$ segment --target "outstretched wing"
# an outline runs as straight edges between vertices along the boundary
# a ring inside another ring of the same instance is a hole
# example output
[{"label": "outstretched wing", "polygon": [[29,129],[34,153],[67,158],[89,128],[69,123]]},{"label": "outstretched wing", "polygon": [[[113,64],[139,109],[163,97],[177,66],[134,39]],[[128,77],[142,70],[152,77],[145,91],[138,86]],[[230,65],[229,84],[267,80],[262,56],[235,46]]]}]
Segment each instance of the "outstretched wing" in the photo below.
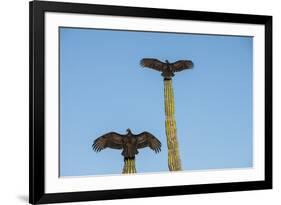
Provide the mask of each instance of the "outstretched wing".
[{"label": "outstretched wing", "polygon": [[95,140],[92,146],[93,150],[97,152],[98,152],[106,148],[118,149],[122,149],[123,147],[122,135],[119,134],[114,132],[110,132],[110,133],[105,134]]},{"label": "outstretched wing", "polygon": [[157,153],[161,151],[161,142],[155,137],[150,133],[148,132],[143,132],[137,135],[136,134],[137,140],[137,147],[138,149],[143,148],[148,146],[154,151]]},{"label": "outstretched wing", "polygon": [[140,61],[141,66],[150,68],[154,69],[158,71],[163,71],[163,69],[165,65],[166,64],[156,59],[150,58],[145,58]]},{"label": "outstretched wing", "polygon": [[185,69],[188,69],[193,67],[193,62],[189,60],[180,60],[178,61],[177,61],[173,63],[170,64],[171,67],[173,72],[177,72],[181,71]]}]

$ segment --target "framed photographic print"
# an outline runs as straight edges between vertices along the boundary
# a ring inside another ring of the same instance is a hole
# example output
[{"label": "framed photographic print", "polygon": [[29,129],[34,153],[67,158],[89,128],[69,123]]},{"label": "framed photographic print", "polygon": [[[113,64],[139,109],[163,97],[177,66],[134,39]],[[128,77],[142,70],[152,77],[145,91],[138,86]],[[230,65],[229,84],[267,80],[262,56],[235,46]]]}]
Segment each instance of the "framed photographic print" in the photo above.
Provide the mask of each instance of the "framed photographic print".
[{"label": "framed photographic print", "polygon": [[30,204],[114,199],[248,190],[267,189],[272,188],[272,16],[145,8],[69,3],[31,1],[30,6]]}]

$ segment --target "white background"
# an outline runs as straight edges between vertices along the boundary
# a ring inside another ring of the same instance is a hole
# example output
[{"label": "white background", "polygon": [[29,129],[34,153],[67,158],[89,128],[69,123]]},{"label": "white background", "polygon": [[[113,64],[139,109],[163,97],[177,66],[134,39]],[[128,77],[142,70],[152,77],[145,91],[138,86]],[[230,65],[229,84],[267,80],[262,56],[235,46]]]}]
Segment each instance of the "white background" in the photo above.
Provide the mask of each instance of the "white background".
[{"label": "white background", "polygon": [[[28,34],[28,1],[23,0],[0,1],[0,21],[1,25],[0,38],[0,92],[1,96],[0,103],[0,160],[1,164],[0,173],[0,204],[26,204],[28,199],[28,47],[29,43]],[[279,148],[281,131],[279,127],[281,112],[280,108],[281,102],[281,93],[278,89],[281,85],[280,80],[281,74],[279,69],[281,66],[280,55],[281,51],[280,44],[281,28],[281,8],[276,0],[259,1],[241,0],[175,0],[141,0],[137,1],[127,0],[80,0],[89,3],[151,7],[195,10],[203,10],[223,12],[248,13],[274,15],[274,33],[273,37],[274,47],[273,63],[274,69],[273,83],[274,87],[274,113],[273,118],[274,122],[273,126],[274,142],[274,189],[270,190],[224,193],[150,198],[140,199],[133,199],[97,202],[86,202],[78,204],[107,204],[122,205],[150,203],[177,204],[206,204],[227,205],[248,203],[255,204],[280,204],[281,196],[279,192],[281,184],[280,177],[280,154]],[[74,2],[80,2],[75,0],[71,0]]]}]

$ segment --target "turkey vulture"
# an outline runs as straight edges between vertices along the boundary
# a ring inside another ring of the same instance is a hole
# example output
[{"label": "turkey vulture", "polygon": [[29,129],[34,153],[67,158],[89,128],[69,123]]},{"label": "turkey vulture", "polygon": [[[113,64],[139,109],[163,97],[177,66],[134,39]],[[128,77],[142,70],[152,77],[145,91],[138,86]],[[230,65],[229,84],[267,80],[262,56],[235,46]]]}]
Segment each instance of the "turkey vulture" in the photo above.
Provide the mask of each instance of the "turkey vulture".
[{"label": "turkey vulture", "polygon": [[138,152],[137,148],[138,149],[142,148],[149,147],[154,151],[157,153],[161,151],[161,142],[149,132],[143,132],[139,134],[135,135],[132,133],[130,129],[126,129],[128,133],[124,135],[116,133],[117,132],[110,132],[106,134],[103,135],[95,140],[92,146],[93,150],[97,152],[98,152],[106,148],[118,149],[122,149],[122,155],[126,158],[124,159],[129,158],[133,159]]},{"label": "turkey vulture", "polygon": [[193,62],[189,60],[179,60],[173,63],[169,63],[168,59],[167,61],[166,59],[165,63],[153,58],[145,58],[140,61],[141,66],[151,68],[158,71],[162,72],[161,76],[162,75],[165,79],[170,79],[174,76],[174,72],[178,72],[183,70],[188,69],[193,67]]}]

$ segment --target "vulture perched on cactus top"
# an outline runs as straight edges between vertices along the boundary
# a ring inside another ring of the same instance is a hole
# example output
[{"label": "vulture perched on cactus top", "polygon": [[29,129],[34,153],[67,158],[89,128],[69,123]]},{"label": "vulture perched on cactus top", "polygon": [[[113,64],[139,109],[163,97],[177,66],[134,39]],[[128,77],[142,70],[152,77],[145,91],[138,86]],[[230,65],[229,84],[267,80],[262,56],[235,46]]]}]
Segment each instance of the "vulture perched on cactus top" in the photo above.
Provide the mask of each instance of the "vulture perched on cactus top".
[{"label": "vulture perched on cactus top", "polygon": [[192,68],[193,66],[193,62],[189,60],[179,60],[173,63],[171,63],[167,60],[166,59],[165,63],[160,61],[160,60],[152,58],[145,58],[140,61],[141,66],[151,68],[158,71],[162,72],[161,76],[162,75],[165,79],[170,79],[174,76],[174,72],[178,72],[183,70]]},{"label": "vulture perched on cactus top", "polygon": [[126,129],[128,133],[124,135],[116,133],[117,132],[110,132],[106,134],[103,135],[95,140],[92,146],[94,151],[98,152],[106,148],[118,149],[122,149],[122,155],[123,155],[125,159],[134,159],[136,154],[138,154],[138,149],[148,147],[150,148],[157,153],[161,151],[161,142],[154,136],[151,133],[147,132],[143,132],[139,134],[135,135],[132,133],[130,129]]}]

